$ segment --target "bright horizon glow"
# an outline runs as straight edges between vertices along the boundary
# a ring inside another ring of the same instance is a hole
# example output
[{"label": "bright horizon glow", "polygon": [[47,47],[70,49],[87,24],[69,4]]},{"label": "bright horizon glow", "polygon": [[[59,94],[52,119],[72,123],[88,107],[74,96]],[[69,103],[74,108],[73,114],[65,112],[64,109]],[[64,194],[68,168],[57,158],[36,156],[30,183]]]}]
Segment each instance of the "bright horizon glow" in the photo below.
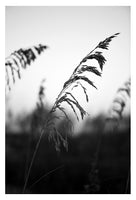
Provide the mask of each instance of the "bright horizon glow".
[{"label": "bright horizon glow", "polygon": [[[109,47],[108,51],[104,53],[105,57],[107,61],[104,67],[103,74],[101,78],[98,77],[96,81],[97,91],[89,87],[90,100],[88,104],[85,102],[85,106],[91,114],[95,114],[101,111],[105,111],[108,109],[117,90],[130,75],[130,7],[116,7],[108,7],[47,7],[19,7],[6,7],[6,56],[10,55],[14,50],[18,50],[20,48],[36,45],[40,43],[50,46],[42,55],[38,57],[36,61],[24,71],[22,79],[17,82],[9,96],[10,98],[10,106],[15,114],[26,110],[30,112],[36,105],[38,91],[41,80],[44,78],[46,79],[46,96],[48,104],[53,105],[56,98],[62,88],[65,81],[68,80],[74,69],[85,55],[91,51],[99,42],[112,35],[118,32],[122,33],[118,37],[114,38]],[[81,90],[81,97],[79,94],[79,99],[84,99],[84,96]]]}]

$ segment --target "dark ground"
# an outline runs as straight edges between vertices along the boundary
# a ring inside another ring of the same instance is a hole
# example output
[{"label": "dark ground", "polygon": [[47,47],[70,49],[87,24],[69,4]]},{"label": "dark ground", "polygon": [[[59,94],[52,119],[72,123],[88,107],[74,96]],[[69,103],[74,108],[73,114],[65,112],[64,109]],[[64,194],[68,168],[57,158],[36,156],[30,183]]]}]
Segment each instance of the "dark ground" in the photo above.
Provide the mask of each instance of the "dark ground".
[{"label": "dark ground", "polygon": [[[62,148],[60,153],[56,152],[53,143],[48,141],[47,136],[43,137],[34,162],[32,168],[25,193],[34,194],[86,194],[90,193],[99,194],[121,194],[130,193],[130,130],[128,130],[121,132],[102,134],[100,132],[88,134],[82,133],[79,137],[68,138],[69,146],[68,152]],[[32,134],[24,133],[19,134],[7,133],[6,136],[6,194],[13,194],[22,193],[23,188],[28,168],[37,139],[32,137]],[[36,182],[41,176],[43,178]]]}]

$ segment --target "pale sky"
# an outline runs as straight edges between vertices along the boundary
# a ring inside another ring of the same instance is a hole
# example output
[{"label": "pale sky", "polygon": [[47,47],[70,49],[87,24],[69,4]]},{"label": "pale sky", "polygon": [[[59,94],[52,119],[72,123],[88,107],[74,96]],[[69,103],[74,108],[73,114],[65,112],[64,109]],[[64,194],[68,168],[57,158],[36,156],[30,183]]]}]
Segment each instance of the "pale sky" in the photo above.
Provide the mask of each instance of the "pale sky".
[{"label": "pale sky", "polygon": [[[6,7],[6,57],[15,50],[17,50],[22,47],[27,47],[41,43],[49,46],[50,48],[45,51],[42,55],[38,57],[36,61],[24,71],[22,79],[18,81],[10,94],[9,93],[10,100],[9,104],[15,114],[23,111],[30,111],[35,107],[39,85],[42,79],[46,78],[46,97],[48,103],[53,104],[65,81],[68,80],[74,69],[78,65],[82,58],[92,50],[99,42],[112,35],[120,31],[120,35],[114,39],[110,44],[109,50],[104,54],[107,61],[104,68],[102,77],[96,79],[97,92],[89,86],[89,95],[90,99],[89,103],[83,103],[89,113],[95,114],[101,111],[105,111],[109,108],[118,87],[120,87],[125,80],[130,76],[130,8],[118,6],[119,7],[103,7],[105,6],[97,7],[41,7],[20,7]],[[81,101],[85,98],[81,90],[78,97]]]}]

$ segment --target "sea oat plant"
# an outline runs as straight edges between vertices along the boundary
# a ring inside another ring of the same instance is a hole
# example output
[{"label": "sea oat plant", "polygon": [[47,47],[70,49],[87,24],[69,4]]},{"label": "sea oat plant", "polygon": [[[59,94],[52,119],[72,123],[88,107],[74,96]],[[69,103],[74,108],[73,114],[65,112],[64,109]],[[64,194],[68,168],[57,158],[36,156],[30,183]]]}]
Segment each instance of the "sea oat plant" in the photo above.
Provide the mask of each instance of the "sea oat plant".
[{"label": "sea oat plant", "polygon": [[109,113],[107,119],[107,121],[114,122],[115,128],[118,127],[119,123],[123,116],[123,111],[124,111],[127,104],[130,99],[131,93],[131,80],[130,78],[126,81],[125,81],[121,87],[119,87],[116,93],[115,98],[114,97],[110,110],[109,108]]},{"label": "sea oat plant", "polygon": [[28,147],[26,163],[26,173],[29,166],[29,162],[31,158],[31,148],[32,144],[38,136],[38,135],[40,128],[42,125],[46,115],[48,113],[45,102],[46,102],[46,97],[45,92],[46,88],[45,85],[46,79],[42,79],[42,80],[39,87],[38,93],[38,97],[35,110],[34,110],[32,114],[30,126],[31,128],[28,141]]},{"label": "sea oat plant", "polygon": [[32,117],[31,125],[32,131],[30,132],[34,133],[34,136],[36,136],[40,129],[40,128],[43,124],[45,120],[46,114],[47,116],[48,111],[46,103],[46,97],[45,92],[46,88],[45,85],[46,79],[42,79],[42,80],[39,87],[38,93],[38,97],[36,105],[36,109],[35,109],[33,114]]},{"label": "sea oat plant", "polygon": [[[53,140],[55,144],[55,147],[57,151],[61,151],[60,150],[61,143],[68,151],[67,133],[65,137],[64,138],[57,128],[56,123],[57,120],[60,120],[61,117],[65,118],[68,123],[70,128],[72,127],[72,122],[65,109],[63,105],[64,103],[70,106],[71,109],[75,115],[78,121],[79,121],[79,116],[77,112],[78,110],[79,112],[83,121],[84,117],[87,113],[75,97],[72,92],[76,87],[81,87],[83,90],[87,102],[89,102],[89,98],[88,96],[86,87],[83,84],[84,82],[89,84],[93,88],[97,89],[97,88],[92,81],[88,77],[84,75],[84,72],[92,73],[97,76],[101,76],[104,64],[105,64],[106,60],[104,56],[103,57],[103,52],[104,50],[108,50],[109,44],[119,33],[117,33],[113,35],[105,39],[105,40],[101,42],[91,51],[81,60],[79,64],[74,70],[72,74],[69,79],[65,82],[61,91],[56,99],[56,100],[47,117],[41,129],[41,132],[32,158],[24,186],[23,193],[24,193],[26,188],[31,169],[36,153],[40,144],[41,139],[44,133],[48,134],[49,140]],[[96,68],[98,67],[92,65],[88,65],[87,62],[89,60],[96,60],[98,63],[99,68]],[[57,111],[58,110],[60,111],[62,115],[56,115]]]},{"label": "sea oat plant", "polygon": [[[124,82],[122,86],[118,88],[118,89],[113,100],[111,107],[109,110],[108,116],[106,119],[105,126],[102,127],[104,127],[104,131],[103,132],[107,131],[107,127],[110,126],[110,130],[114,131],[114,133],[117,129],[123,116],[123,112],[125,109],[129,100],[130,100],[131,90],[130,85],[131,87],[131,79],[129,78],[128,80]],[[101,133],[98,139],[98,142],[94,156],[94,159],[91,165],[91,170],[89,174],[89,184],[87,185],[85,185],[85,191],[88,193],[95,193],[99,192],[100,188],[99,177],[99,170],[97,164],[98,166],[98,157],[100,152],[100,148],[101,144],[102,135]],[[129,184],[128,186],[130,179],[130,172],[128,172],[128,175],[126,185],[125,192],[126,194],[129,186]]]},{"label": "sea oat plant", "polygon": [[[47,121],[46,127],[48,128],[49,126],[49,138],[52,138],[55,142],[56,151],[60,149],[60,141],[62,140],[64,146],[67,148],[67,142],[61,135],[54,125],[54,123],[51,118],[51,120],[50,121],[50,116],[56,112],[56,110],[60,110],[70,125],[72,123],[63,105],[65,103],[69,105],[76,117],[79,122],[79,116],[77,112],[77,109],[79,112],[83,121],[84,117],[87,113],[75,97],[72,92],[74,88],[78,87],[82,87],[87,102],[89,102],[89,99],[86,87],[82,84],[85,82],[89,84],[93,88],[97,89],[97,88],[94,84],[88,77],[84,75],[84,72],[92,73],[96,75],[97,76],[101,76],[104,64],[105,64],[106,60],[103,54],[102,50],[108,50],[109,44],[113,38],[117,36],[120,33],[117,33],[113,35],[105,39],[105,40],[101,42],[81,60],[79,64],[74,70],[72,74],[68,80],[64,83],[63,87],[54,104],[49,114],[49,118]],[[99,68],[95,66],[89,65],[87,63],[88,60],[95,60],[98,62]],[[53,117],[57,120],[61,118],[58,116]]]},{"label": "sea oat plant", "polygon": [[40,44],[39,45],[30,47],[31,48],[21,48],[18,50],[13,52],[10,56],[5,59],[5,63],[6,77],[6,91],[12,90],[11,89],[11,85],[15,83],[16,81],[16,75],[20,80],[21,78],[21,71],[22,69],[26,69],[28,65],[30,65],[37,57],[39,55],[43,52],[44,52],[44,50],[48,48],[47,46]]},{"label": "sea oat plant", "polygon": [[[115,98],[114,98],[110,109],[109,110],[108,116],[106,120],[105,130],[108,126],[110,129],[110,131],[114,131],[114,133],[116,132],[119,126],[121,121],[123,118],[123,113],[126,107],[128,102],[130,101],[131,93],[131,78],[129,77],[127,81],[125,81],[121,87],[119,87],[116,93]],[[130,179],[130,169],[129,169],[127,178],[126,182],[125,193],[129,192],[128,191]]]}]

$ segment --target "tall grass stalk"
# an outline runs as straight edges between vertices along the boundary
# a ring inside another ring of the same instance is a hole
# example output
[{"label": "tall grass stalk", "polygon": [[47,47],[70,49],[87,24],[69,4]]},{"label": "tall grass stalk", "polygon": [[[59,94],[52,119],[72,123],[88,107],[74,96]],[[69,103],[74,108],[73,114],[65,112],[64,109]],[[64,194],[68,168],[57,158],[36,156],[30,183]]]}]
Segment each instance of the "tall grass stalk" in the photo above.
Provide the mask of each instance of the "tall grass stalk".
[{"label": "tall grass stalk", "polygon": [[[114,99],[112,103],[112,105],[109,111],[109,116],[107,117],[107,121],[106,126],[107,124],[107,123],[111,122],[110,125],[110,129],[115,132],[119,126],[120,122],[123,117],[123,112],[125,109],[127,104],[130,99],[131,95],[131,78],[129,77],[127,81],[125,81],[123,85],[120,87],[119,87],[117,91]],[[128,192],[130,179],[130,168],[128,171],[128,176],[127,176],[125,192],[126,193]]]},{"label": "tall grass stalk", "polygon": [[21,48],[18,50],[13,52],[10,56],[5,59],[5,63],[6,77],[6,90],[7,92],[11,90],[11,85],[15,83],[16,81],[16,77],[17,75],[18,79],[21,79],[21,71],[22,69],[26,69],[28,65],[30,65],[37,57],[39,55],[43,52],[44,52],[44,50],[48,48],[47,46],[39,44],[40,45],[29,47],[31,48],[24,48],[26,49]]},{"label": "tall grass stalk", "polygon": [[125,110],[127,103],[130,99],[131,93],[131,80],[129,77],[128,80],[124,82],[124,84],[120,87],[118,89],[116,93],[115,98],[114,98],[110,109],[109,110],[108,116],[107,119],[107,124],[110,120],[110,122],[115,122],[112,124],[116,126],[113,127],[117,128],[120,122],[120,121],[123,117],[123,111]]},{"label": "tall grass stalk", "polygon": [[37,133],[38,133],[41,126],[42,126],[43,120],[45,117],[45,100],[46,102],[45,93],[45,81],[47,80],[43,79],[42,80],[39,87],[38,95],[38,99],[36,104],[37,106],[32,115],[31,122],[31,127],[30,125],[31,129],[30,132],[31,134],[29,135],[28,144],[28,148],[26,158],[25,176],[26,177],[27,172],[28,170],[30,158],[31,150],[31,145],[33,141],[34,138],[37,138]]},{"label": "tall grass stalk", "polygon": [[[79,115],[77,114],[77,110],[78,110],[83,121],[84,117],[87,113],[84,109],[79,103],[72,93],[73,88],[78,87],[82,87],[87,103],[89,100],[87,90],[84,86],[82,82],[88,83],[93,88],[97,89],[97,88],[94,84],[88,77],[84,75],[84,71],[85,72],[93,73],[94,75],[101,76],[102,71],[104,65],[106,61],[105,56],[104,58],[102,50],[108,50],[109,44],[113,38],[117,36],[120,33],[117,33],[107,38],[103,41],[101,42],[91,51],[81,60],[79,64],[74,70],[72,74],[69,79],[65,82],[61,91],[56,99],[56,100],[53,106],[48,115],[47,119],[45,119],[45,122],[42,127],[41,130],[40,136],[36,146],[28,172],[25,182],[23,190],[23,194],[24,193],[27,186],[27,184],[34,159],[40,143],[42,137],[45,132],[48,134],[49,140],[53,140],[55,144],[56,151],[60,151],[61,142],[67,151],[68,149],[67,134],[65,138],[64,138],[57,128],[55,124],[56,120],[60,120],[60,116],[56,116],[55,113],[58,109],[61,112],[71,128],[72,124],[72,123],[65,109],[62,104],[65,103],[70,106],[78,121],[79,119]],[[94,60],[98,61],[99,69],[95,66],[88,65],[87,62],[89,60]]]}]

